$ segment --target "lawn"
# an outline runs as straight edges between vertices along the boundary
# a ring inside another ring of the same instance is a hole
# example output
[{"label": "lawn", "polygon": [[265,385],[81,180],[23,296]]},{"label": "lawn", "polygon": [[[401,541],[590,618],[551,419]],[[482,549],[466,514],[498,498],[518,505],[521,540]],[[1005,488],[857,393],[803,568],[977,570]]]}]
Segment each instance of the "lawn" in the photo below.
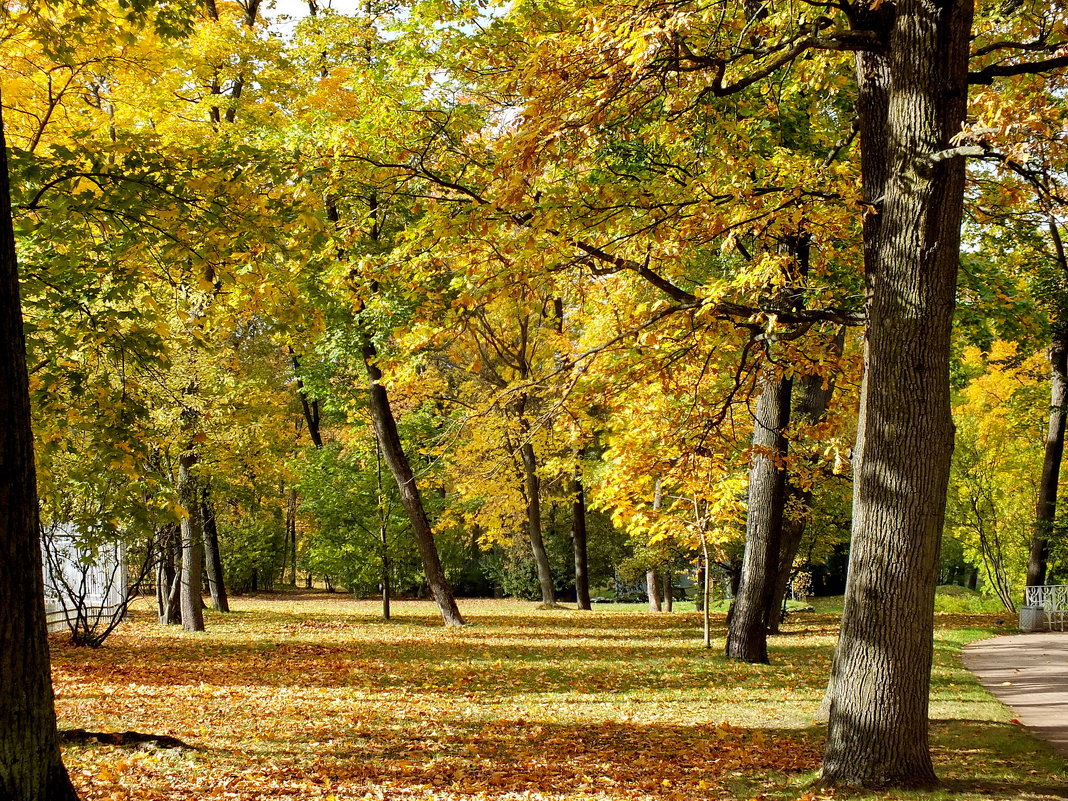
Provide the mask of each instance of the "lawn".
[{"label": "lawn", "polygon": [[[470,626],[446,631],[428,602],[396,602],[394,622],[377,619],[377,605],[337,595],[281,595],[235,599],[231,615],[208,614],[206,634],[189,634],[159,625],[144,606],[98,650],[76,649],[54,639],[53,664],[60,727],[173,735],[190,744],[190,749],[147,749],[92,743],[66,746],[63,754],[84,799],[461,799],[790,799],[822,797],[808,787],[818,765],[823,731],[814,721],[829,667],[835,620],[828,614],[797,614],[771,645],[773,666],[732,664],[721,657],[724,617],[716,615],[712,651],[702,649],[697,613],[652,614],[633,607],[606,605],[591,613],[536,610],[533,604],[507,601],[461,601]],[[996,630],[995,615],[939,615],[932,702],[934,752],[944,789],[935,794],[889,794],[879,798],[1034,799],[1067,797],[1065,763],[1011,719],[959,664],[960,645]]]}]

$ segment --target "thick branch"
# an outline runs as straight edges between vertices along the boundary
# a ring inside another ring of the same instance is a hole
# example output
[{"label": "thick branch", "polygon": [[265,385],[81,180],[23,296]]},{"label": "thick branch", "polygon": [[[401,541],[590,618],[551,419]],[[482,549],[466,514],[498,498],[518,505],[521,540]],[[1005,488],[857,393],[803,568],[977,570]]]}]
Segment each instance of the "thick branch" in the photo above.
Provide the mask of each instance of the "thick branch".
[{"label": "thick branch", "polygon": [[1023,75],[1037,75],[1057,70],[1068,66],[1068,55],[1035,61],[1012,64],[997,64],[986,67],[981,70],[969,73],[969,83],[975,85],[987,85],[992,84],[995,78]]}]

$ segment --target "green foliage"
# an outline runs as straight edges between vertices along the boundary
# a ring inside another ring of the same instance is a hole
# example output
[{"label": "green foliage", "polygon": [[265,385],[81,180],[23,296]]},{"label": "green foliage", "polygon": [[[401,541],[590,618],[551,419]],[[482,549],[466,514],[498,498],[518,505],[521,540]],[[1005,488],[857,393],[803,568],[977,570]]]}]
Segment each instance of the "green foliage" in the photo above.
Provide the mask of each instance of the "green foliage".
[{"label": "green foliage", "polygon": [[422,584],[421,569],[408,522],[398,500],[396,486],[377,457],[374,442],[360,439],[343,448],[338,442],[306,452],[295,466],[299,476],[296,482],[302,512],[309,516],[300,558],[304,569],[316,574],[329,576],[333,583],[345,587],[355,595],[375,594],[382,583],[384,559],[388,565],[391,585],[396,592],[411,592]]}]

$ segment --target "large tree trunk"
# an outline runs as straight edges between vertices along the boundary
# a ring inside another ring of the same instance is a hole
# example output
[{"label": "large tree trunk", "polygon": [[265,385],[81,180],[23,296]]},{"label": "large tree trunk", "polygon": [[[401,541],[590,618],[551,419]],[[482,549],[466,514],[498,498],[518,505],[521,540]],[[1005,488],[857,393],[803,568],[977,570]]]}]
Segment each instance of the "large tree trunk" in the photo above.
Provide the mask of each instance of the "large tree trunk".
[{"label": "large tree trunk", "polygon": [[230,612],[219,546],[217,525],[214,507],[205,490],[201,505],[201,512],[204,535],[205,571],[214,609],[219,612]]},{"label": "large tree trunk", "polygon": [[179,462],[178,493],[180,501],[186,513],[181,522],[182,565],[180,598],[182,625],[185,631],[204,631],[203,606],[203,546],[204,536],[197,479],[191,472],[196,463],[195,451],[191,448],[180,455]]},{"label": "large tree trunk", "polygon": [[0,421],[0,557],[0,716],[0,798],[16,801],[76,801],[77,797],[63,765],[58,744],[44,608],[42,564],[25,346],[11,211],[3,122],[0,116]]},{"label": "large tree trunk", "polygon": [[1066,407],[1068,403],[1068,329],[1058,328],[1054,332],[1049,353],[1051,368],[1051,394],[1049,423],[1036,508],[1036,520],[1033,534],[1027,571],[1027,586],[1045,585],[1050,541],[1056,516],[1060,470],[1064,449],[1066,418]]},{"label": "large tree trunk", "polygon": [[368,341],[363,348],[363,356],[370,385],[370,404],[373,423],[382,455],[397,484],[402,502],[410,521],[419,549],[428,585],[446,625],[463,625],[464,621],[456,604],[453,593],[442,568],[433,533],[418,490],[415,479],[404,451],[385,387],[381,383],[382,374],[375,362],[377,354],[373,344]]},{"label": "large tree trunk", "polygon": [[936,782],[928,747],[928,703],[932,655],[933,601],[953,439],[949,391],[950,334],[959,256],[964,180],[963,158],[947,154],[965,119],[972,0],[904,0],[878,6],[865,0],[854,7],[854,24],[885,36],[886,52],[857,56],[864,197],[876,212],[865,217],[864,231],[867,302],[865,366],[856,449],[852,545],[843,616],[831,687],[828,734],[821,779],[826,785],[923,787]]},{"label": "large tree trunk", "polygon": [[661,602],[659,590],[659,582],[657,573],[655,569],[646,570],[647,599],[649,611],[656,612],[661,612]]},{"label": "large tree trunk", "polygon": [[584,488],[580,478],[576,475],[572,482],[573,499],[572,504],[572,533],[575,567],[576,596],[577,608],[581,610],[591,610],[592,606],[590,597],[588,571],[587,544],[586,509]]},{"label": "large tree trunk", "polygon": [[782,461],[787,453],[786,428],[790,421],[792,381],[764,375],[755,415],[753,439],[754,451],[749,479],[746,535],[740,582],[728,630],[726,653],[728,658],[754,663],[767,663],[768,611],[771,605],[778,568],[786,494],[786,471]]},{"label": "large tree trunk", "polygon": [[528,536],[536,566],[542,603],[546,607],[556,607],[555,588],[548,557],[544,542],[541,515],[540,490],[540,482],[537,472],[537,464],[535,451],[531,442],[527,441],[522,444],[520,451],[523,464],[525,486]]},{"label": "large tree trunk", "polygon": [[[812,499],[812,492],[793,483],[787,474],[786,504],[790,513],[783,519],[779,559],[773,594],[768,611],[768,628],[770,633],[779,633],[782,621],[782,609],[797,552],[806,530]],[[833,384],[829,379],[825,385],[823,377],[816,375],[808,375],[800,378],[801,390],[794,414],[794,419],[803,424],[814,424],[823,418],[833,393]]]}]

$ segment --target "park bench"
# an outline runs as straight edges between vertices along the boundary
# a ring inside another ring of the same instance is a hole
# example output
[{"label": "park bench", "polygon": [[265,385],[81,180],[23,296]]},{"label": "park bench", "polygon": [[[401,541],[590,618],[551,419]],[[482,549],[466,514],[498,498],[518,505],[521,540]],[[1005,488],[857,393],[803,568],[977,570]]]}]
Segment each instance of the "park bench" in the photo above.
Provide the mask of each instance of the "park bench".
[{"label": "park bench", "polygon": [[1036,609],[1041,609],[1048,630],[1065,631],[1065,621],[1068,616],[1068,585],[1042,585],[1027,587],[1025,593],[1025,608]]}]

